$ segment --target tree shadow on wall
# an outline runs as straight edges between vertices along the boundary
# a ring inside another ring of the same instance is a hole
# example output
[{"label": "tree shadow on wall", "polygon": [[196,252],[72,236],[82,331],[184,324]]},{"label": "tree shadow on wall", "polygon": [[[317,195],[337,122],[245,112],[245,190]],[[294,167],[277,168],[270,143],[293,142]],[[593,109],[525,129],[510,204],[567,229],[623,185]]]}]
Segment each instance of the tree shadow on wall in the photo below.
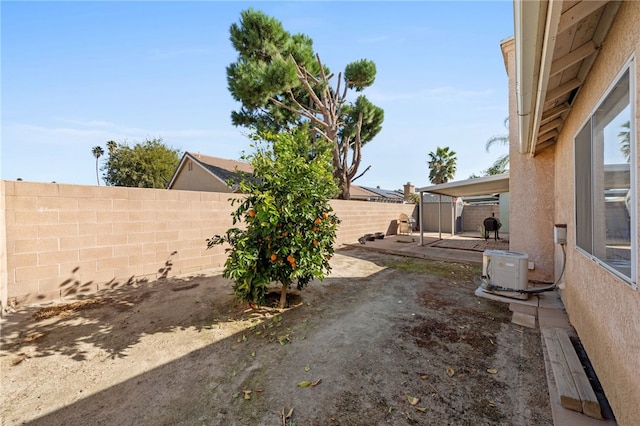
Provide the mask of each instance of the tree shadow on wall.
[{"label": "tree shadow on wall", "polygon": [[[93,280],[82,282],[82,272],[80,266],[77,266],[70,271],[70,277],[64,280],[59,286],[59,298],[80,298],[89,296],[105,290],[112,290],[124,286],[136,285],[149,282],[148,278],[139,278],[132,276],[124,281],[113,278],[109,281],[105,283],[98,283]],[[158,279],[164,279],[168,277],[173,267],[173,262],[171,257],[176,255],[178,251],[174,251],[169,256],[162,267],[157,271]],[[41,300],[46,296],[40,295],[36,297]]]}]

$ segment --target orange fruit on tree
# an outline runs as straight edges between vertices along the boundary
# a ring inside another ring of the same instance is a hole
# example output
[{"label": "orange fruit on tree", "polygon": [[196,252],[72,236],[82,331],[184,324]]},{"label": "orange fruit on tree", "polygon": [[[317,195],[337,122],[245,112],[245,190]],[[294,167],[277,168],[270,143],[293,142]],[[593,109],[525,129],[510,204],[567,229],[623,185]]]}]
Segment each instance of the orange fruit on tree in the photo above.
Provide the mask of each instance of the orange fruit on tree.
[{"label": "orange fruit on tree", "polygon": [[316,246],[319,244],[318,240],[313,239],[315,240],[313,240],[313,245]]},{"label": "orange fruit on tree", "polygon": [[328,218],[328,213],[323,213],[323,218],[326,219]]},{"label": "orange fruit on tree", "polygon": [[249,214],[249,216],[253,218],[253,216],[254,218],[256,214],[254,210],[250,210],[248,214]]},{"label": "orange fruit on tree", "polygon": [[312,227],[312,232],[316,232],[318,228],[315,226]]},{"label": "orange fruit on tree", "polygon": [[320,224],[322,221],[322,219],[320,218],[316,218],[315,221],[316,224]]},{"label": "orange fruit on tree", "polygon": [[271,261],[275,261],[277,258],[276,254],[274,253],[270,255],[272,256],[270,257]]}]

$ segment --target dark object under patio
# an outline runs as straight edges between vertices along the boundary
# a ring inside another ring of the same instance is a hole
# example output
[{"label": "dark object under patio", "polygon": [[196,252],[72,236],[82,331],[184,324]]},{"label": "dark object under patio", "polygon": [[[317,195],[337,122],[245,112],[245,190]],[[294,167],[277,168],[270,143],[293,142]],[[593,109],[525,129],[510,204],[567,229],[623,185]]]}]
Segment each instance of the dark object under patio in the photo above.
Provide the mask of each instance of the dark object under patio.
[{"label": "dark object under patio", "polygon": [[499,220],[494,217],[491,217],[484,219],[483,223],[484,229],[484,236],[487,241],[490,235],[490,232],[494,232],[494,240],[498,241],[499,237],[499,230],[502,225]]}]

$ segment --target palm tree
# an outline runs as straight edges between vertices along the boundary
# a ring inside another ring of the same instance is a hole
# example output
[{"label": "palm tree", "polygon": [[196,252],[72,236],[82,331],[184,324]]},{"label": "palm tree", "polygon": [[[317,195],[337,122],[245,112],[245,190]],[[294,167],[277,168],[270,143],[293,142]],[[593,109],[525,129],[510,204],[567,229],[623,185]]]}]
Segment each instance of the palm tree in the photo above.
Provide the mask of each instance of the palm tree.
[{"label": "palm tree", "polygon": [[109,154],[113,154],[116,150],[117,149],[117,145],[115,141],[111,140],[106,143],[106,144]]},{"label": "palm tree", "polygon": [[92,149],[92,153],[93,155],[96,159],[96,177],[98,186],[100,185],[99,181],[98,168],[98,160],[104,153],[104,151],[102,147],[98,146],[94,146]]},{"label": "palm tree", "polygon": [[[448,147],[443,148],[437,147],[436,152],[429,152],[430,161],[428,163],[430,170],[429,178],[432,184],[439,184],[447,182],[454,177],[456,170],[456,162],[457,160],[455,151],[450,151]],[[438,209],[439,237],[442,240],[441,219],[441,211],[440,207]],[[439,206],[442,201],[442,195],[439,193]]]},{"label": "palm tree", "polygon": [[621,125],[621,129],[618,135],[620,145],[620,149],[626,160],[628,163],[630,160],[630,147],[631,149],[630,142],[630,120]]},{"label": "palm tree", "polygon": [[430,158],[428,165],[430,170],[429,177],[431,183],[436,184],[445,183],[454,177],[456,170],[456,162],[457,160],[455,151],[450,151],[448,147],[443,148],[437,147],[436,152],[431,152],[428,154]]},{"label": "palm tree", "polygon": [[[505,154],[498,157],[492,165],[485,171],[487,175],[499,174],[503,173],[508,169],[509,165],[509,154]],[[491,147],[495,145],[509,146],[509,134],[504,135],[497,135],[492,137],[486,142],[485,147],[486,152],[489,152]],[[504,125],[508,130],[508,116],[504,121]]]}]

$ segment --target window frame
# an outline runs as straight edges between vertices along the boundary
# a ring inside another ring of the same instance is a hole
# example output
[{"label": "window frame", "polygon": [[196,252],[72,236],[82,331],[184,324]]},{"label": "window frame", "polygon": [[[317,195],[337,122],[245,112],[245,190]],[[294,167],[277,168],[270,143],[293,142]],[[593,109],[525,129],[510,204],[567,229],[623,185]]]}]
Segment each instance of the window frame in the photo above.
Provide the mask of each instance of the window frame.
[{"label": "window frame", "polygon": [[[634,54],[626,61],[590,112],[575,134],[573,140],[574,156],[574,221],[575,249],[580,253],[621,280],[633,289],[638,291],[638,224],[637,217],[638,195],[637,172],[639,162],[637,156],[637,135],[636,104],[637,100],[636,77],[636,59]],[[630,219],[630,277],[610,265],[603,259],[594,254],[593,238],[595,234],[594,229],[594,202],[600,194],[595,194],[595,183],[596,155],[594,155],[594,118],[599,109],[613,92],[623,77],[628,72],[629,86],[630,144],[630,190],[632,200],[629,213]],[[591,252],[580,246],[585,240],[579,232],[579,226],[587,226],[586,235],[591,241]],[[586,201],[591,206],[587,225],[584,218],[579,211],[579,205],[584,206]],[[578,146],[578,141],[583,139],[588,128],[589,150]],[[579,168],[580,160],[585,160],[585,155],[588,155],[587,165]],[[586,176],[590,181],[584,183]],[[579,196],[581,192],[583,198],[579,200]]]}]

